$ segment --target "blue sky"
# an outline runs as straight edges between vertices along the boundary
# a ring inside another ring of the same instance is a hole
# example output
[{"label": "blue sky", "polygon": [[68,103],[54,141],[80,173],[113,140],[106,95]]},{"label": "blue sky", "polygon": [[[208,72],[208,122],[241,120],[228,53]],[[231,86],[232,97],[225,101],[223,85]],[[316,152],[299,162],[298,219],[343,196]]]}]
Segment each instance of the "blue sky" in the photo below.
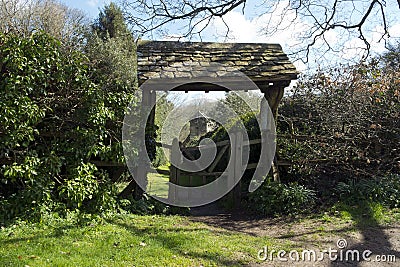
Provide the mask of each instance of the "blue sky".
[{"label": "blue sky", "polygon": [[[107,4],[112,1],[110,0],[62,0],[63,3],[70,7],[76,8],[81,10],[85,12],[89,17],[93,19],[97,17],[100,9],[101,9]],[[200,98],[215,99],[222,98],[225,94],[222,92],[211,92],[207,94],[203,93],[196,92],[192,92],[188,94],[183,94],[174,92],[170,97],[176,99],[174,100],[178,102],[182,102],[188,99]]]},{"label": "blue sky", "polygon": [[60,1],[71,7],[80,9],[87,13],[89,17],[94,18],[98,15],[99,11],[99,8],[101,8],[106,4],[110,2],[110,0],[64,0]]},{"label": "blue sky", "polygon": [[[272,43],[280,43],[283,47],[285,52],[289,52],[293,48],[301,45],[301,41],[296,37],[307,31],[308,26],[308,21],[296,17],[295,12],[290,12],[286,13],[284,21],[281,21],[281,15],[286,5],[288,0],[277,1],[274,14],[264,14],[256,8],[260,1],[258,0],[248,0],[245,13],[243,15],[240,8],[224,16],[224,19],[230,27],[229,39],[225,39],[226,28],[224,23],[219,19],[214,20],[210,25],[203,33],[202,41],[226,42],[249,42]],[[358,58],[361,55],[359,47],[364,45],[355,35],[349,38],[342,36],[340,32],[336,31],[330,31],[325,37],[332,46],[336,45],[340,48],[344,48],[344,53],[338,54],[327,53],[320,56],[320,50],[311,53],[310,57],[310,61],[307,66],[299,61],[294,62],[299,71],[305,70],[311,66],[320,66],[321,62],[328,64],[332,64]],[[110,0],[60,0],[69,6],[80,9],[87,13],[90,18],[96,18],[100,9],[110,2]],[[385,10],[388,16],[389,22],[389,32],[392,38],[400,40],[400,20],[397,14],[398,10],[396,1],[389,1],[388,5]],[[368,37],[371,43],[373,53],[382,53],[385,49],[385,45],[383,41],[379,41],[382,30],[380,26],[376,26]],[[163,36],[143,37],[148,38],[162,40],[174,40],[178,35],[179,21],[176,24],[167,26],[172,30],[171,35]],[[267,36],[263,30],[271,21],[272,24],[277,22],[283,30],[278,31],[271,35]],[[290,25],[290,21],[295,22]]]},{"label": "blue sky", "polygon": [[[225,22],[229,25],[230,31],[228,40],[225,37],[226,27],[221,19],[217,19],[211,23],[203,33],[202,38],[203,41],[221,42],[242,42],[279,43],[283,46],[285,52],[289,53],[292,49],[302,45],[305,40],[300,40],[298,36],[303,35],[310,26],[306,20],[297,17],[294,12],[285,12],[285,20],[282,21],[282,15],[289,0],[276,1],[274,14],[263,14],[263,9],[257,8],[261,1],[257,0],[248,0],[246,7],[245,14],[242,14],[241,9],[235,10],[224,16]],[[328,53],[321,56],[321,50],[316,50],[310,55],[311,64],[318,65],[322,62],[337,63],[332,61],[342,62],[350,59],[357,58],[361,53],[359,47],[363,47],[362,41],[358,39],[358,35],[350,36],[342,36],[341,32],[335,30],[328,33],[323,37],[332,45],[339,49],[345,49],[341,55]],[[98,14],[100,9],[110,2],[110,0],[61,0],[70,7],[78,8],[86,12],[91,18],[95,18]],[[389,32],[393,40],[394,39],[400,40],[400,20],[397,14],[398,10],[396,1],[389,1],[385,11],[387,13],[389,21]],[[382,29],[377,25],[371,24],[372,27],[377,26],[370,31],[367,37],[371,43],[373,53],[382,53],[385,49],[385,43],[380,40]],[[178,21],[173,25],[167,25],[170,30],[170,35],[162,36],[144,36],[143,39],[173,40],[179,36],[180,23]],[[265,26],[270,23],[280,25],[281,30],[269,35],[265,34]],[[296,63],[299,70],[303,70],[307,67],[300,63]],[[315,46],[324,45],[317,42]]]}]

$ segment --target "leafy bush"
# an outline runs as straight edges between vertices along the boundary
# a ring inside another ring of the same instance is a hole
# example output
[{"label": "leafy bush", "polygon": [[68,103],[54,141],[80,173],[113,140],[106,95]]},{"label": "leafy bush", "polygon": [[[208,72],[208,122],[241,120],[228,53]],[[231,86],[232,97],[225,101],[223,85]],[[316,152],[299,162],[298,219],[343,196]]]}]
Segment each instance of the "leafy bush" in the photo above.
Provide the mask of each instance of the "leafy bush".
[{"label": "leafy bush", "polygon": [[[298,84],[284,100],[280,108],[281,115],[278,123],[279,133],[287,135],[297,135],[301,138],[280,138],[278,146],[279,152],[285,159],[292,160],[297,163],[294,167],[303,173],[312,173],[317,176],[355,177],[359,178],[383,175],[388,172],[399,173],[400,167],[397,163],[398,153],[398,145],[400,141],[400,118],[398,112],[400,108],[399,74],[397,65],[393,64],[395,52],[390,52],[382,57],[378,57],[365,64],[365,62],[351,66],[345,65],[318,72],[310,76],[304,76],[300,79]],[[289,150],[280,147],[284,146],[293,148]]]},{"label": "leafy bush", "polygon": [[340,199],[346,203],[357,203],[367,201],[381,204],[387,207],[392,208],[400,208],[400,175],[393,174],[380,178],[368,179],[364,179],[357,181],[353,180],[346,182],[341,182],[337,185],[336,189],[336,193],[339,195]]},{"label": "leafy bush", "polygon": [[127,199],[123,199],[119,200],[119,206],[123,211],[132,213],[137,214],[145,215],[152,214],[175,214],[188,215],[188,209],[186,208],[177,207],[169,206],[150,197],[149,198],[146,194],[141,200],[135,200],[131,198]]},{"label": "leafy bush", "polygon": [[314,191],[296,183],[292,183],[286,184],[272,181],[271,179],[267,179],[259,189],[249,195],[249,208],[263,215],[290,215],[302,213],[312,208],[315,203],[316,195]]},{"label": "leafy bush", "polygon": [[94,159],[108,160],[123,162],[121,143],[117,137],[121,130],[121,123],[124,109],[132,97],[132,89],[124,93],[124,97],[112,103],[110,96],[113,92],[106,92],[91,80],[90,67],[87,57],[80,51],[66,51],[60,42],[47,34],[38,32],[27,38],[11,34],[0,34],[0,76],[0,154],[0,217],[9,218],[39,214],[42,210],[53,209],[78,209],[94,211],[102,211],[115,206],[115,193],[106,174],[89,162]]}]

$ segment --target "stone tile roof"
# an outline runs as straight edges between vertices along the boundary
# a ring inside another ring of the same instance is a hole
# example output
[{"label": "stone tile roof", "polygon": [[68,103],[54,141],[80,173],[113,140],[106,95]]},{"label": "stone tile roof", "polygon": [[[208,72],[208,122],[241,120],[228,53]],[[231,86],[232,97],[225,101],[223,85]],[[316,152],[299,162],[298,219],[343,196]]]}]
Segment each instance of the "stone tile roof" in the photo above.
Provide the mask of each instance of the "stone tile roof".
[{"label": "stone tile roof", "polygon": [[297,79],[298,72],[287,56],[283,51],[279,44],[247,43],[219,43],[197,42],[157,41],[140,41],[137,48],[138,72],[139,83],[141,84],[147,80],[153,78],[161,78],[174,80],[179,79],[184,79],[188,80],[202,75],[216,77],[233,75],[239,71],[247,76],[257,84],[264,83],[272,83],[282,81],[289,81]]}]

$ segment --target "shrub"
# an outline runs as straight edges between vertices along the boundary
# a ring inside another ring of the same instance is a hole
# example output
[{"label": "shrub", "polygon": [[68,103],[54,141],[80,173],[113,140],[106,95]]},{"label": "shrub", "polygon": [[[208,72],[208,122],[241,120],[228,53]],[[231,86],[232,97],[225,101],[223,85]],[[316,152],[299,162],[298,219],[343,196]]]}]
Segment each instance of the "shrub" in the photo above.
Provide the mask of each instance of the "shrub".
[{"label": "shrub", "polygon": [[363,179],[358,181],[352,180],[345,182],[340,182],[336,188],[336,192],[340,199],[346,203],[358,203],[366,201],[378,203],[390,208],[400,208],[400,175],[396,174],[391,174],[381,178],[367,179]]},{"label": "shrub", "polygon": [[[400,141],[400,121],[398,112],[400,108],[399,73],[393,58],[377,57],[366,63],[360,63],[352,66],[344,65],[318,72],[310,76],[302,76],[297,85],[283,101],[280,110],[279,133],[301,136],[298,138],[279,140],[278,150],[284,158],[298,162],[296,168],[303,173],[312,173],[316,176],[329,176],[362,178],[383,175],[388,172],[399,173],[400,167],[397,163],[398,153],[397,148]],[[281,146],[292,147],[291,151],[282,149]],[[397,52],[391,52],[385,56],[395,56]]]},{"label": "shrub", "polygon": [[106,92],[91,80],[90,65],[87,58],[81,51],[65,51],[60,42],[47,34],[38,32],[27,38],[11,34],[0,34],[0,93],[0,217],[11,218],[36,214],[49,209],[77,209],[93,211],[100,211],[115,206],[115,193],[106,174],[89,162],[94,159],[109,160],[124,162],[121,144],[116,137],[121,132],[121,123],[124,109],[131,98],[133,92],[126,92],[123,99],[116,102],[109,101],[112,92]]},{"label": "shrub", "polygon": [[175,207],[167,205],[154,199],[149,197],[145,194],[143,198],[139,200],[135,200],[131,198],[127,199],[123,199],[119,200],[119,206],[123,211],[132,213],[137,214],[145,215],[152,214],[175,214],[188,215],[189,213],[188,208]]},{"label": "shrub", "polygon": [[316,195],[314,191],[296,183],[291,183],[287,184],[275,182],[268,178],[259,189],[249,195],[249,208],[261,214],[270,216],[281,215],[288,215],[299,214],[310,210],[315,203]]}]

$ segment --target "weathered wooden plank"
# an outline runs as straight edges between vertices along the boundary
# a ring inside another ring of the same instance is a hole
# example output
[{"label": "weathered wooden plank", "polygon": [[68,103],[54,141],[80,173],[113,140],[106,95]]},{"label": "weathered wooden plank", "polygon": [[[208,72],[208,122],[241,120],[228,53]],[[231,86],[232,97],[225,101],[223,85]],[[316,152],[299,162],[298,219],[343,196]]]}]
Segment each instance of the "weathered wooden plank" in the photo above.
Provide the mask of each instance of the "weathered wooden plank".
[{"label": "weathered wooden plank", "polygon": [[[196,150],[210,148],[214,146],[211,144],[209,145],[203,145],[199,146],[189,147],[182,148],[182,151],[191,151]],[[215,143],[215,146],[218,147],[228,145],[230,144],[230,140],[226,140],[222,141]]]},{"label": "weathered wooden plank", "polygon": [[213,172],[213,171],[225,153],[226,151],[226,150],[231,146],[227,145],[223,147],[219,153],[210,167],[209,166],[208,172]]},{"label": "weathered wooden plank", "polygon": [[186,176],[186,175],[201,176],[219,176],[223,174],[225,172],[200,172],[190,173],[182,171],[181,170],[181,175]]},{"label": "weathered wooden plank", "polygon": [[261,143],[262,139],[252,139],[254,140],[247,141],[243,141],[243,146],[253,145]]}]

